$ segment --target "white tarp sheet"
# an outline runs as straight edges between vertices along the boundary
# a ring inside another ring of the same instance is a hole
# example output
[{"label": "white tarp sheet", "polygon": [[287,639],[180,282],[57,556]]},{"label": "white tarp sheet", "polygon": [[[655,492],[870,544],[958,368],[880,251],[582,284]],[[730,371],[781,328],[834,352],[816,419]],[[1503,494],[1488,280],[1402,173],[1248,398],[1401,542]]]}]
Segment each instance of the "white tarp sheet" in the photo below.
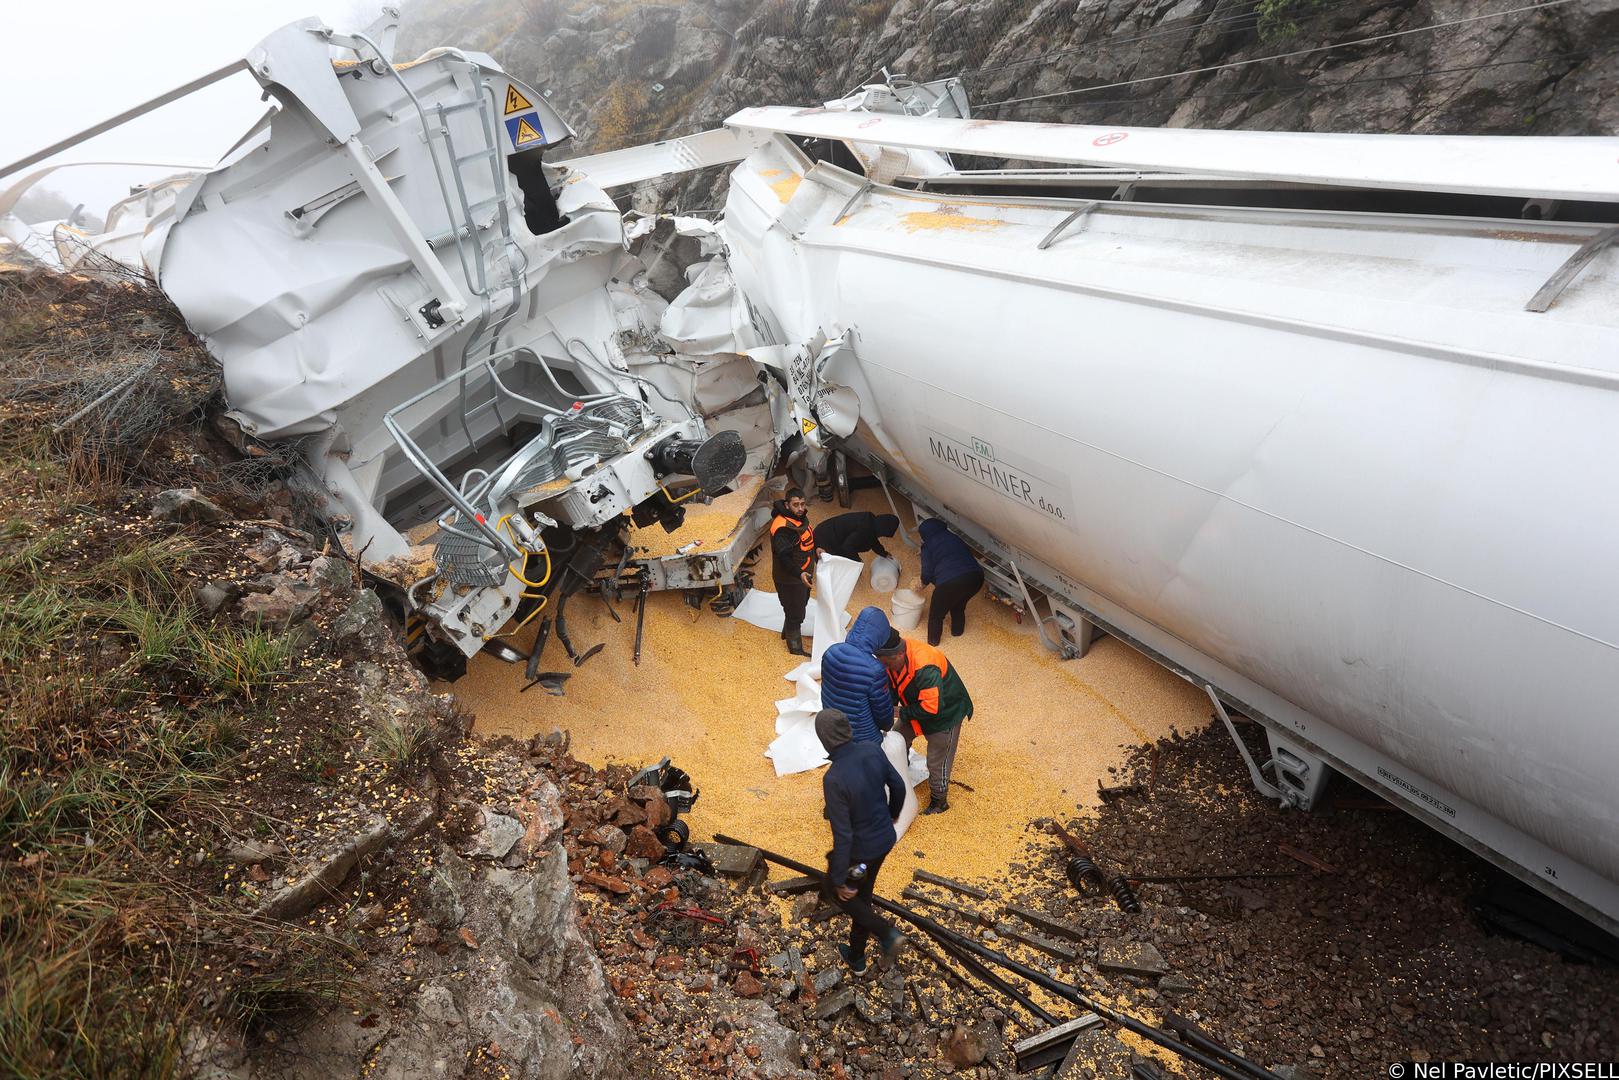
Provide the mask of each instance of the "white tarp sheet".
[{"label": "white tarp sheet", "polygon": [[[812,624],[838,628],[830,633],[815,633],[811,658],[783,676],[795,686],[794,696],[777,701],[776,736],[764,754],[772,761],[778,776],[812,770],[829,761],[814,729],[814,717],[821,707],[819,677],[821,656],[830,645],[842,640],[850,618],[845,608],[864,567],[863,563],[834,556],[823,556],[817,564],[815,603],[806,614],[806,629]],[[734,614],[767,630],[780,630],[784,616],[775,595],[752,590]],[[896,732],[885,735],[883,748],[890,761],[912,786],[926,780],[926,756],[912,749],[907,762],[904,739]],[[914,791],[908,789],[904,808],[896,824],[896,837],[901,836],[917,814],[918,804]],[[749,611],[744,611],[756,597],[760,598]]]}]

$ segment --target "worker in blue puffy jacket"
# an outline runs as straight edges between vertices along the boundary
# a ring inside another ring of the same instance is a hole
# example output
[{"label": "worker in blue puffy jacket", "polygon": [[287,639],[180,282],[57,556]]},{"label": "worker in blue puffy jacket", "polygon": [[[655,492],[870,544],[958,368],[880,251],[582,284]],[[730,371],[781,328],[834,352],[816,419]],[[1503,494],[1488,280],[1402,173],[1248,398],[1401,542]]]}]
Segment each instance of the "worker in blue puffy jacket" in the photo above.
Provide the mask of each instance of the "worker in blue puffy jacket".
[{"label": "worker in blue puffy jacket", "polygon": [[856,617],[844,641],[832,645],[824,653],[821,664],[821,697],[823,707],[841,712],[848,718],[854,742],[880,742],[884,733],[892,727],[895,704],[886,667],[874,655],[876,649],[884,645],[890,633],[890,623],[881,608],[867,606]]},{"label": "worker in blue puffy jacket", "polygon": [[950,615],[952,637],[960,637],[965,631],[965,610],[968,603],[984,586],[984,573],[971,549],[951,531],[941,518],[928,518],[918,525],[921,540],[921,584],[934,586],[928,613],[928,644],[937,647],[941,642],[945,616]]}]

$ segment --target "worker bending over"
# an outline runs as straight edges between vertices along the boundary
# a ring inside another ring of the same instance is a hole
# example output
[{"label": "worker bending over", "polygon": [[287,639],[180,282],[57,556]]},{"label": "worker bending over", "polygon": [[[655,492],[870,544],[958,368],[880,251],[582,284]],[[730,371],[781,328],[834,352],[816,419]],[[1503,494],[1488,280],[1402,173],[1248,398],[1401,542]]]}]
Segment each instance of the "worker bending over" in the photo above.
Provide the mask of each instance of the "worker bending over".
[{"label": "worker bending over", "polygon": [[784,613],[783,637],[791,654],[802,656],[811,655],[803,645],[801,637],[802,626],[812,586],[814,565],[817,555],[814,531],[807,522],[807,504],[803,492],[795,487],[788,490],[785,498],[773,503],[774,517],[769,526],[774,587]]},{"label": "worker bending over", "polygon": [[879,744],[893,723],[894,707],[887,670],[873,653],[890,637],[891,629],[886,614],[878,607],[866,607],[855,618],[844,641],[833,644],[823,654],[821,662],[821,699],[823,707],[837,710],[847,718],[855,741]]},{"label": "worker bending over", "polygon": [[928,644],[935,646],[940,645],[946,613],[951,619],[951,636],[958,637],[964,633],[966,604],[984,586],[984,575],[980,565],[969,547],[951,531],[941,518],[929,518],[919,523],[918,530],[921,538],[920,577],[922,584],[934,586],[928,613]]},{"label": "worker bending over", "polygon": [[939,649],[892,633],[876,654],[885,666],[896,698],[900,729],[908,743],[917,735],[926,739],[930,803],[923,814],[935,814],[947,811],[950,776],[963,722],[972,715],[973,705],[962,678]]},{"label": "worker bending over", "polygon": [[873,936],[880,942],[882,968],[890,968],[906,938],[891,922],[878,915],[872,905],[873,888],[884,859],[895,844],[894,825],[905,803],[906,785],[876,742],[854,742],[847,717],[835,709],[822,709],[815,718],[815,731],[832,762],[823,777],[824,813],[832,831],[833,847],[828,854],[827,885],[837,906],[851,918],[848,944],[838,946],[839,954],[857,976],[867,971],[866,945]]},{"label": "worker bending over", "polygon": [[882,545],[881,540],[895,536],[899,526],[898,516],[891,514],[877,515],[868,511],[852,511],[825,520],[814,529],[816,545],[827,553],[858,561],[864,552],[870,551],[881,557],[891,557]]}]

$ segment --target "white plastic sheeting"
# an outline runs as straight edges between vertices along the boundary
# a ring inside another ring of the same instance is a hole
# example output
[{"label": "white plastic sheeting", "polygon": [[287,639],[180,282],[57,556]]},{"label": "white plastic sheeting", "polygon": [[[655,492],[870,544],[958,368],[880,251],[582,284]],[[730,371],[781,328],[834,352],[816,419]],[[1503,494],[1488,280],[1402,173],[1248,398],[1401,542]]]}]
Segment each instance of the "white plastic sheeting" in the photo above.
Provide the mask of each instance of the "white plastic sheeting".
[{"label": "white plastic sheeting", "polygon": [[[814,636],[811,658],[784,675],[795,686],[795,695],[777,702],[776,736],[765,752],[779,776],[816,769],[829,761],[814,729],[814,718],[821,708],[819,677],[821,657],[830,645],[842,640],[850,618],[845,608],[862,571],[862,562],[825,555],[817,564],[815,604],[807,614],[806,626],[812,616],[820,626],[837,628]],[[883,752],[909,783],[902,815],[896,822],[896,838],[901,837],[918,812],[918,802],[912,788],[927,778],[925,756],[912,750],[907,758],[905,739],[891,731],[884,737]],[[774,595],[752,591],[738,608],[735,615],[766,629],[780,630],[783,615]],[[755,597],[761,598],[750,613],[743,611]]]}]

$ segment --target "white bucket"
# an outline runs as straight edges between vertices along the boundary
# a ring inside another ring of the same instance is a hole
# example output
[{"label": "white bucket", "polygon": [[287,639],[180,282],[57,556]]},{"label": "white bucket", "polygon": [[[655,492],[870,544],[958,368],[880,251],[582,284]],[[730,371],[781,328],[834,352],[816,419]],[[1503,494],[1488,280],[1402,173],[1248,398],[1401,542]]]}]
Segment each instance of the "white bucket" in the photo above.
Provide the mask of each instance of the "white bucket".
[{"label": "white bucket", "polygon": [[879,556],[873,559],[871,566],[871,585],[874,590],[882,592],[891,592],[897,587],[899,579],[899,565],[897,561],[888,557]]},{"label": "white bucket", "polygon": [[925,598],[910,589],[900,589],[893,592],[891,599],[891,621],[894,628],[903,631],[914,629],[919,623]]}]

